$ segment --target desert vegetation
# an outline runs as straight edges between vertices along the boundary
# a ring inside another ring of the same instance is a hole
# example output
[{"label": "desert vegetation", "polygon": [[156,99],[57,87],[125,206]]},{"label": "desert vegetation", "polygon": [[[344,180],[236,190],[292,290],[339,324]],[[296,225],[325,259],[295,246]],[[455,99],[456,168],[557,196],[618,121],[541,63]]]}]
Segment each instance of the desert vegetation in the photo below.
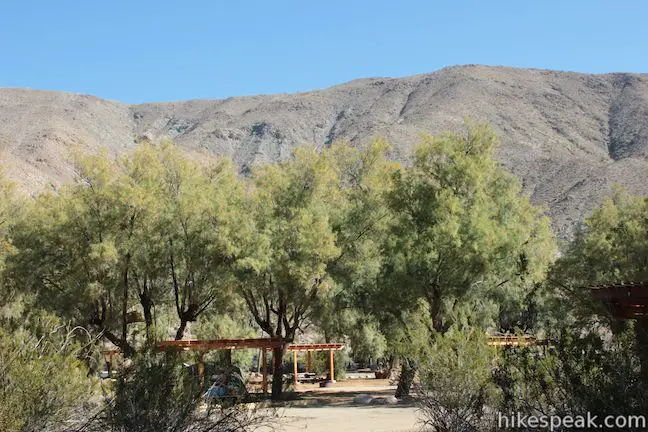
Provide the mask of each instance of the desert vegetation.
[{"label": "desert vegetation", "polygon": [[[380,363],[398,376],[397,398],[411,398],[420,404],[423,426],[436,431],[496,430],[498,413],[540,415],[642,415],[648,413],[648,331],[641,320],[618,320],[590,297],[590,286],[648,279],[648,201],[620,190],[579,227],[571,243],[559,243],[544,209],[531,203],[516,178],[494,160],[498,139],[487,125],[468,125],[464,132],[422,137],[410,162],[402,165],[389,159],[390,144],[377,138],[361,149],[342,142],[324,148],[300,147],[284,161],[259,165],[243,177],[228,158],[195,158],[169,143],[141,142],[132,152],[122,155],[71,153],[77,173],[75,182],[25,198],[3,179],[0,190],[0,431],[80,430],[137,431],[248,431],[269,423],[273,413],[236,404],[203,406],[206,385],[188,372],[177,352],[157,353],[155,344],[168,338],[279,337],[283,344],[272,353],[281,359],[288,345],[306,336],[318,342],[345,341],[351,361],[360,364]],[[126,360],[115,383],[107,388],[97,377],[106,342],[118,348]],[[495,348],[488,343],[488,335],[531,336],[541,344]],[[279,400],[284,392],[282,362],[273,363],[272,399]],[[252,359],[242,354],[235,362],[250,366]]]}]

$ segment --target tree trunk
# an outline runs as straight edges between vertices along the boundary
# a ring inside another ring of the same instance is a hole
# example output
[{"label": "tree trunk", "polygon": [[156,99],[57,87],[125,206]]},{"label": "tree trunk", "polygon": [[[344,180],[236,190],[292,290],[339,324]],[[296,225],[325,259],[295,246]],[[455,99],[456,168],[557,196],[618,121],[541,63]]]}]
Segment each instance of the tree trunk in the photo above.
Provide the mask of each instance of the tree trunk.
[{"label": "tree trunk", "polygon": [[128,322],[127,318],[128,310],[128,292],[127,271],[124,274],[124,283],[122,301],[122,339],[125,340],[127,339],[127,328]]},{"label": "tree trunk", "polygon": [[440,289],[437,285],[433,285],[432,292],[428,299],[430,308],[430,314],[432,321],[434,330],[438,333],[445,333],[446,329],[441,315],[441,302],[442,304]]},{"label": "tree trunk", "polygon": [[197,314],[198,306],[192,303],[191,303],[185,311],[178,310],[178,317],[180,320],[180,325],[176,333],[175,340],[179,340],[183,339],[186,330],[187,322],[195,322],[197,319]]},{"label": "tree trunk", "polygon": [[282,396],[283,388],[283,356],[285,352],[286,347],[284,343],[281,347],[273,349],[273,368],[272,391],[271,396],[272,400],[280,400]]},{"label": "tree trunk", "polygon": [[125,342],[127,339],[127,330],[128,322],[127,318],[128,310],[128,303],[129,285],[128,276],[130,260],[130,253],[127,253],[125,259],[125,267],[123,275],[123,282],[122,305],[122,338]]},{"label": "tree trunk", "polygon": [[142,306],[145,322],[146,337],[147,343],[150,342],[150,329],[153,325],[152,306],[152,302],[147,294],[140,294],[140,302]]},{"label": "tree trunk", "polygon": [[125,358],[130,358],[134,353],[134,348],[125,340],[118,338],[115,334],[108,330],[104,330],[103,335],[112,343],[119,348]]},{"label": "tree trunk", "polygon": [[184,334],[186,329],[187,321],[182,319],[179,327],[177,331],[175,336],[175,340],[181,340],[184,336]]},{"label": "tree trunk", "polygon": [[401,370],[395,395],[396,398],[400,398],[404,397],[409,396],[416,372],[417,368],[415,362],[411,359],[405,358],[402,363]]}]

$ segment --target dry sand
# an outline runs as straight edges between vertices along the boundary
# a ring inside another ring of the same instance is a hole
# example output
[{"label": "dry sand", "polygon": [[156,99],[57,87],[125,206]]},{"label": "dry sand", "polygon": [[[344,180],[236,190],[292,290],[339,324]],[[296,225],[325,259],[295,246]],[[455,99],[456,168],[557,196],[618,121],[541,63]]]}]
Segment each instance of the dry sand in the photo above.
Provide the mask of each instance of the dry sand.
[{"label": "dry sand", "polygon": [[339,382],[328,388],[320,388],[315,385],[300,385],[297,389],[301,398],[290,407],[281,410],[281,418],[278,430],[289,432],[293,431],[326,432],[332,431],[375,432],[409,432],[418,430],[417,408],[413,405],[400,403],[396,405],[365,405],[354,403],[354,398],[361,394],[370,395],[375,398],[384,398],[394,394],[395,386],[390,385],[388,380],[352,380]]},{"label": "dry sand", "polygon": [[339,431],[370,432],[408,432],[417,430],[417,417],[416,408],[408,406],[373,406],[348,406],[344,407],[334,406],[295,408],[289,408],[284,411],[279,430],[284,431],[298,431],[321,432]]}]

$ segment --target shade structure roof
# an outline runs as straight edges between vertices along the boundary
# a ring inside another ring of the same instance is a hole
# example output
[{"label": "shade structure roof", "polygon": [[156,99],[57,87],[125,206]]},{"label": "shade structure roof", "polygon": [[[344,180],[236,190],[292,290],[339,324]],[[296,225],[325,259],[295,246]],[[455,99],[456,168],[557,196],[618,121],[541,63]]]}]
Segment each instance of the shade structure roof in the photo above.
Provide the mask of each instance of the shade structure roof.
[{"label": "shade structure roof", "polygon": [[528,335],[521,335],[506,334],[502,335],[488,335],[488,344],[491,346],[523,346],[534,345],[538,342],[536,338],[532,336]]},{"label": "shade structure roof", "polygon": [[[162,341],[157,345],[160,350],[164,350],[177,349],[183,351],[235,350],[244,349],[271,349],[281,347],[282,343],[281,339],[271,338],[242,338],[240,339],[231,339],[199,340],[195,339]],[[539,342],[535,337],[527,335],[518,336],[520,335],[504,334],[506,335],[488,335],[488,344],[492,346],[525,346],[537,344]],[[327,351],[331,350],[336,351],[340,350],[344,348],[344,344],[340,343],[328,343],[296,344],[290,343],[285,349],[290,352]],[[121,351],[117,348],[110,350],[105,350],[104,353],[117,353]]]},{"label": "shade structure roof", "polygon": [[[276,348],[280,348],[286,343],[278,338],[246,338],[244,339],[189,340],[171,340],[158,343],[157,348],[163,351],[173,350],[188,351],[199,351],[198,375],[203,379],[204,373],[203,352],[211,350],[261,349],[262,349],[262,356],[260,361],[262,365],[262,388],[264,395],[267,391],[268,375],[266,366],[266,350]],[[345,344],[339,343],[297,344],[288,343],[286,347],[287,351],[293,351],[293,365],[294,369],[293,378],[296,386],[298,382],[297,363],[297,353],[301,351],[309,352],[307,371],[310,366],[311,351],[329,351],[329,374],[330,380],[334,382],[334,352],[343,349]],[[120,353],[119,349],[105,350],[104,354],[108,356],[107,360],[112,361],[112,355]],[[231,355],[229,360],[231,365]]]},{"label": "shade structure roof", "polygon": [[335,351],[340,350],[344,348],[344,344],[340,343],[325,343],[321,344],[292,344],[288,345],[287,350],[290,351],[327,351],[331,350]]},{"label": "shade structure roof", "polygon": [[[160,342],[158,346],[161,350],[178,349],[184,351],[232,350],[243,349],[268,349],[279,348],[285,343],[278,338],[247,338],[245,339],[227,339],[205,340],[177,340]],[[287,351],[310,351],[341,350],[345,345],[341,343],[325,343],[323,344],[287,344]]]},{"label": "shade structure roof", "polygon": [[615,317],[625,319],[641,319],[648,318],[648,282],[625,282],[617,284],[602,285],[590,287],[590,294],[593,299],[603,303],[607,310]]}]

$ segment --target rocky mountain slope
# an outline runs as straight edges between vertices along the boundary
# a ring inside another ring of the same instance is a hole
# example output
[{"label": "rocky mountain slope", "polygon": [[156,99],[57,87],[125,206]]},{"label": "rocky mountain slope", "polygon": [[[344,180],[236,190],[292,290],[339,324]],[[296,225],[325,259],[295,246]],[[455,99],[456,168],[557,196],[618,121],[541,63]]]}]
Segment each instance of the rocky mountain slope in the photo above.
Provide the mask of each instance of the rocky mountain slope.
[{"label": "rocky mountain slope", "polygon": [[7,172],[28,191],[70,180],[73,173],[67,158],[67,147],[80,143],[90,149],[106,146],[115,154],[133,148],[142,137],[156,141],[167,136],[188,150],[230,155],[244,172],[257,163],[285,158],[297,144],[325,146],[336,140],[347,139],[359,145],[374,136],[385,136],[393,145],[393,157],[402,161],[410,155],[422,132],[436,133],[463,128],[463,117],[492,124],[503,142],[497,158],[522,180],[525,189],[535,202],[548,205],[556,229],[563,236],[607,194],[616,182],[636,193],[648,194],[648,74],[621,74],[591,75],[550,71],[478,66],[463,66],[443,69],[434,73],[397,79],[386,78],[358,80],[324,90],[305,93],[134,105],[128,105],[84,95],[19,89],[0,89],[0,158]]}]

